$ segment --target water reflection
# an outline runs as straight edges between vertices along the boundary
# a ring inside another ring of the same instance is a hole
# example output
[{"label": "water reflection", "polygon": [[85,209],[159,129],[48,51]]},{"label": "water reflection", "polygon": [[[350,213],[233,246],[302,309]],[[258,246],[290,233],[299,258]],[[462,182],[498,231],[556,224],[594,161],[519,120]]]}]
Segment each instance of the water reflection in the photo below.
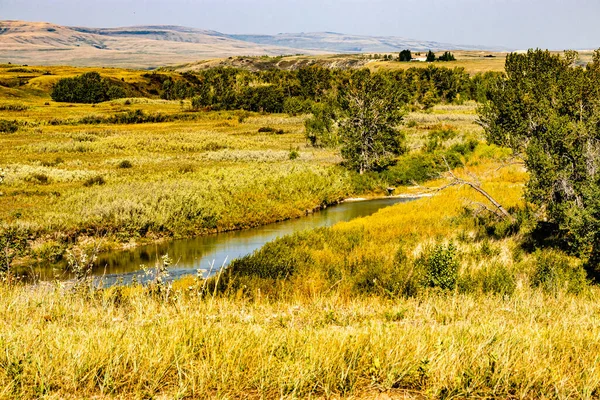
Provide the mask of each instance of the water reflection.
[{"label": "water reflection", "polygon": [[[370,215],[380,209],[394,204],[414,200],[403,198],[386,198],[368,201],[343,203],[302,218],[272,224],[248,230],[229,232],[144,246],[128,250],[100,254],[96,263],[97,267],[93,272],[94,276],[102,278],[105,284],[110,285],[118,281],[127,284],[134,278],[140,281],[151,279],[151,275],[145,275],[141,265],[153,268],[163,254],[168,254],[173,261],[173,265],[169,270],[170,277],[174,279],[185,275],[196,274],[199,269],[209,271],[214,264],[213,272],[234,259],[251,253],[276,238],[299,231],[332,225],[336,223]],[[42,279],[53,277],[42,275]],[[39,270],[40,275],[45,271]]]}]

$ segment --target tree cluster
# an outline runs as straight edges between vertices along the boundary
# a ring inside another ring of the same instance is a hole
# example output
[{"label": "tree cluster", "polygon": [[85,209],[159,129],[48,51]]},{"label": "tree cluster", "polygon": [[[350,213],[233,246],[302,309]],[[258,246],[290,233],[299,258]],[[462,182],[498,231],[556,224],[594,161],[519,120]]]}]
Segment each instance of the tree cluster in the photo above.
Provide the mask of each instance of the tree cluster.
[{"label": "tree cluster", "polygon": [[580,255],[588,257],[591,268],[599,277],[600,247],[600,51],[596,51],[592,62],[585,67],[575,65],[576,53],[568,52],[564,57],[540,50],[531,50],[524,54],[510,54],[506,61],[506,77],[493,85],[486,96],[490,99],[480,110],[481,123],[490,142],[513,149],[514,153],[522,157],[530,174],[525,193],[526,199],[538,207],[542,216],[553,229],[564,245]]},{"label": "tree cluster", "polygon": [[54,85],[51,96],[54,101],[60,102],[83,103],[97,103],[118,98],[126,97],[126,93],[124,89],[117,85],[113,84],[108,80],[101,77],[99,73],[95,72],[91,72],[72,78],[65,78],[61,79]]},{"label": "tree cluster", "polygon": [[[336,95],[354,72],[350,70],[337,70],[314,66],[300,68],[295,71],[272,70],[256,72],[231,68],[215,68],[171,77],[161,74],[148,74],[150,79],[160,82],[162,98],[173,100],[180,99],[191,99],[193,109],[231,110],[238,109],[268,112],[284,112],[292,114],[311,113],[313,103],[320,103]],[[456,100],[482,99],[487,92],[487,87],[502,74],[496,73],[479,74],[472,78],[461,68],[451,69],[432,66],[426,68],[409,68],[405,70],[379,72],[400,92],[404,103],[424,105],[430,107],[440,102],[452,102]]]}]

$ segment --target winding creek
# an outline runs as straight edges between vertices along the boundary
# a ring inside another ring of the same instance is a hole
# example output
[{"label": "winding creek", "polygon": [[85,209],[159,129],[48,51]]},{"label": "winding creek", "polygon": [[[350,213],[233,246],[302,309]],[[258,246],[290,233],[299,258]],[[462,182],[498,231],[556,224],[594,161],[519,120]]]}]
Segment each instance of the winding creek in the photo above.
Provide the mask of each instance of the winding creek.
[{"label": "winding creek", "polygon": [[[330,226],[336,223],[370,215],[382,208],[395,204],[415,200],[415,198],[405,198],[392,197],[363,201],[345,202],[304,217],[271,224],[247,230],[228,232],[138,247],[133,249],[116,251],[99,254],[93,274],[98,279],[102,279],[103,284],[109,286],[117,283],[128,284],[135,278],[139,283],[153,278],[151,273],[143,272],[142,265],[153,268],[162,255],[168,254],[174,264],[169,269],[169,279],[176,279],[188,275],[197,274],[199,270],[204,270],[204,276],[214,273],[232,260],[249,254],[276,238],[301,231],[321,227]],[[43,280],[53,278],[47,268],[35,271]]]}]

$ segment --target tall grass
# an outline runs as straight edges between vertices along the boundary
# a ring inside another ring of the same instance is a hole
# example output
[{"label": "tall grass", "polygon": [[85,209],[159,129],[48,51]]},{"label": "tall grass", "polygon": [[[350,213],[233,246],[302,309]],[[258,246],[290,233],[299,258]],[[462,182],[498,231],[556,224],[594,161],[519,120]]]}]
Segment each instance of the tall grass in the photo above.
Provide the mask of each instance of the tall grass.
[{"label": "tall grass", "polygon": [[387,300],[380,297],[350,298],[336,292],[311,297],[275,301],[257,296],[253,302],[228,298],[197,298],[192,290],[182,290],[167,303],[137,289],[114,289],[93,295],[75,294],[58,287],[0,287],[1,344],[0,365],[0,398],[74,397],[117,398],[214,398],[375,397],[381,393],[398,396],[436,398],[494,397],[503,398],[595,398],[600,384],[595,368],[599,350],[596,289],[589,296],[545,295],[542,291],[523,289],[507,299],[498,296],[425,293],[415,298]]}]

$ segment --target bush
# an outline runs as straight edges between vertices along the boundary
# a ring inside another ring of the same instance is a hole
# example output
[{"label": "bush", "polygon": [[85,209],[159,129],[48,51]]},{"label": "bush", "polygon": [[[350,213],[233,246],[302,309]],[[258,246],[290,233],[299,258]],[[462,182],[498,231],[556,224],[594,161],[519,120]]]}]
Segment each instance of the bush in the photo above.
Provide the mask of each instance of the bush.
[{"label": "bush", "polygon": [[117,167],[121,169],[128,169],[133,167],[133,164],[128,160],[124,160],[120,162]]},{"label": "bush", "polygon": [[96,175],[87,179],[84,183],[84,187],[89,187],[93,186],[98,185],[98,186],[103,185],[106,183],[105,179],[101,176],[100,175]]},{"label": "bush", "polygon": [[258,129],[259,134],[260,133],[274,133],[280,135],[285,133],[286,132],[282,129],[277,129],[270,127],[262,127]]},{"label": "bush", "polygon": [[453,289],[456,287],[459,265],[456,255],[456,248],[452,242],[446,246],[442,244],[437,244],[430,250],[425,252],[417,261],[417,265],[423,265],[426,274],[425,281],[427,286],[431,287],[435,287],[443,289]]},{"label": "bush", "polygon": [[572,264],[572,259],[562,252],[555,250],[543,249],[545,250],[538,250],[535,255],[535,270],[532,281],[532,285],[539,288],[549,293],[556,294],[562,291],[576,294],[582,292],[587,285],[585,269],[579,263],[575,265]]},{"label": "bush", "polygon": [[27,183],[28,182],[45,185],[50,183],[50,179],[47,174],[39,173],[33,173],[26,178]]},{"label": "bush", "polygon": [[10,134],[11,133],[15,133],[19,128],[19,124],[15,121],[4,120],[0,119],[0,133],[6,133]]},{"label": "bush", "polygon": [[0,111],[25,111],[29,109],[31,107],[21,104],[1,104],[0,107]]},{"label": "bush", "polygon": [[486,268],[480,272],[480,279],[482,282],[482,289],[484,293],[492,293],[505,296],[509,296],[513,294],[516,289],[517,283],[514,274],[502,265],[493,265],[487,268]]}]

